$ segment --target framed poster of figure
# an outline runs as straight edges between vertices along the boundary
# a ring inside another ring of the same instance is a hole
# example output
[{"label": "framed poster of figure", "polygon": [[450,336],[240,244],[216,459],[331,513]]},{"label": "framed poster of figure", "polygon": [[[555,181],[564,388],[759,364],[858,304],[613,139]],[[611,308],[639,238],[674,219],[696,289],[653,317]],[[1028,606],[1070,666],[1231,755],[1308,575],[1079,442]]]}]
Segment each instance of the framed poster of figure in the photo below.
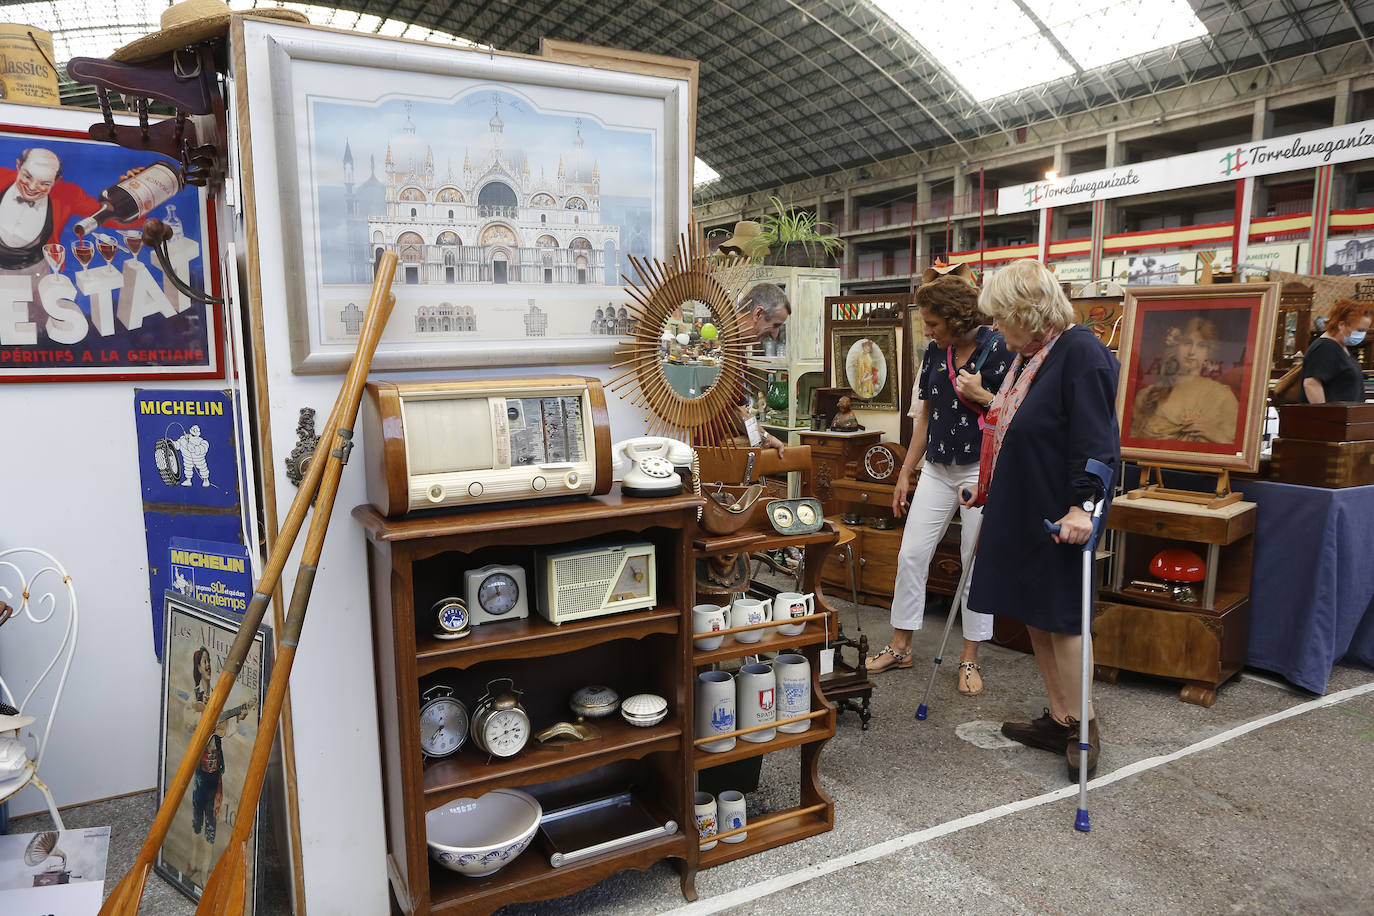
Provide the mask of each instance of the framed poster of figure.
[{"label": "framed poster of figure", "polygon": [[283,302],[288,312],[293,373],[336,372],[347,366],[356,344],[376,260],[383,251],[395,251],[401,261],[393,288],[397,303],[373,364],[377,369],[486,367],[610,361],[621,335],[597,330],[596,310],[619,309],[628,299],[622,280],[632,257],[668,261],[690,215],[692,80],[683,76],[592,68],[571,63],[279,23],[235,19],[232,32],[243,134],[240,148],[249,229],[250,275],[257,303]]},{"label": "framed poster of figure", "polygon": [[897,410],[902,379],[897,348],[897,328],[893,326],[864,325],[848,326],[835,323],[831,329],[831,386],[847,387],[854,392],[852,400],[854,408],[880,410]]},{"label": "framed poster of figure", "polygon": [[[269,628],[260,626],[211,737],[202,750],[190,784],[180,804],[155,863],[155,871],[193,900],[199,900],[209,874],[229,843],[250,758],[271,667],[271,641]],[[164,796],[223,668],[225,658],[238,632],[241,617],[189,599],[170,589],[165,594],[162,721],[158,779],[159,799]],[[257,882],[257,846],[261,807],[248,843],[246,914],[254,913]]]},{"label": "framed poster of figure", "polygon": [[1258,465],[1278,295],[1277,283],[1127,289],[1120,350],[1122,377],[1118,390],[1118,418],[1122,432],[1122,458],[1141,462],[1188,465],[1204,469],[1256,471]]},{"label": "framed poster of figure", "polygon": [[[141,227],[148,218],[161,219],[175,231],[167,247],[175,274],[196,289],[218,293],[220,282],[216,240],[203,189],[182,186],[179,165],[161,155],[90,140],[87,130],[97,115],[93,112],[0,103],[0,382],[212,379],[224,377],[223,308],[198,302],[176,289],[151,251],[142,247]],[[137,118],[115,115],[116,123],[137,124]]]}]

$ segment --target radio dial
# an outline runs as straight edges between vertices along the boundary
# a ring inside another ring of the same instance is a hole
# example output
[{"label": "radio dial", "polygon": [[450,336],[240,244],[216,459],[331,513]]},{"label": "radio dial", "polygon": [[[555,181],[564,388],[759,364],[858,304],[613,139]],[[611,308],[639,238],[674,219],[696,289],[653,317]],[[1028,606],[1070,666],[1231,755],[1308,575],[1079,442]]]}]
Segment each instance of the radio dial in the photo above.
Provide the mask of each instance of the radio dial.
[{"label": "radio dial", "polygon": [[427,490],[427,497],[431,502],[438,503],[443,500],[445,493],[445,488],[439,484],[434,484]]},{"label": "radio dial", "polygon": [[469,485],[468,490],[469,495],[474,498],[480,497],[484,491],[483,485],[479,482],[474,482]]},{"label": "radio dial", "polygon": [[542,476],[535,476],[531,482],[532,489],[537,492],[541,492],[547,487],[547,479]]},{"label": "radio dial", "polygon": [[580,475],[575,471],[570,471],[565,477],[565,484],[570,489],[576,488],[580,482]]}]

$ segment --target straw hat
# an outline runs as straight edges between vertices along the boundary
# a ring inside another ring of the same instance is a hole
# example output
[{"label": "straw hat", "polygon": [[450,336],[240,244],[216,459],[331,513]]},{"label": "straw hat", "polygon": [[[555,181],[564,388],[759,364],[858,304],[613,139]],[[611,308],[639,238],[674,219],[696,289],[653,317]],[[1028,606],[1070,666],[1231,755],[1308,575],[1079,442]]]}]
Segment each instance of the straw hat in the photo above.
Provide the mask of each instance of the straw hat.
[{"label": "straw hat", "polygon": [[746,257],[766,256],[770,250],[768,244],[760,238],[762,231],[761,225],[755,221],[738,221],[735,226],[733,235],[720,244],[719,249],[728,253],[736,252]]},{"label": "straw hat", "polygon": [[[146,36],[120,48],[110,55],[111,60],[127,62],[144,61],[209,39],[226,35],[233,12],[223,0],[184,0],[167,8],[161,15],[159,31]],[[307,17],[298,11],[278,8],[263,8],[243,11],[248,14],[292,22],[308,23]]]},{"label": "straw hat", "polygon": [[972,268],[967,262],[956,264],[937,263],[925,269],[922,275],[922,283],[928,283],[942,276],[952,276],[962,279],[971,285],[975,283]]}]

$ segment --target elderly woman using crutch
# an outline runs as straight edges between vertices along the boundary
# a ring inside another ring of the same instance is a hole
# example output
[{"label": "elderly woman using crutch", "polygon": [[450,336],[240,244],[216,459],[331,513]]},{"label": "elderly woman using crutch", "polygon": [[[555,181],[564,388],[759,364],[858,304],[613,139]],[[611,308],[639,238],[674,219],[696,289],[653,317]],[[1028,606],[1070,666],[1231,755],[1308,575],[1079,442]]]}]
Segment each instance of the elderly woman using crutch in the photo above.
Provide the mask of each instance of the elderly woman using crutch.
[{"label": "elderly woman using crutch", "polygon": [[[1074,325],[1074,312],[1053,275],[1036,261],[1022,259],[997,272],[984,283],[979,307],[994,319],[1010,350],[1018,354],[988,413],[978,492],[962,503],[985,504],[978,551],[967,604],[970,609],[1021,620],[1026,626],[1047,689],[1049,706],[1039,718],[1027,723],[1003,723],[1002,734],[1023,744],[1065,755],[1071,777],[1079,776],[1079,716],[1088,716],[1088,771],[1095,769],[1100,748],[1099,729],[1090,701],[1082,703],[1084,654],[1091,654],[1091,634],[1082,634],[1082,553],[1059,545],[1085,545],[1094,531],[1090,516],[1095,502],[1106,497],[1102,481],[1087,470],[1089,458],[1104,463],[1112,474],[1120,472],[1120,438],[1115,411],[1119,365],[1111,353],[1086,327]],[[1060,526],[1057,534],[1046,533],[1046,519]]]}]

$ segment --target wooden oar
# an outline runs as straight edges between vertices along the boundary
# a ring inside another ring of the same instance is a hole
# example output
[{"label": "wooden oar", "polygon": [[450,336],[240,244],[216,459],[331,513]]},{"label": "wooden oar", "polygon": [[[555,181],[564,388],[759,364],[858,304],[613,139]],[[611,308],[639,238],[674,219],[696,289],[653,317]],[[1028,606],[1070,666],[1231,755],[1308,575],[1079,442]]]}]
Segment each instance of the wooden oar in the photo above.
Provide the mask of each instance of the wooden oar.
[{"label": "wooden oar", "polygon": [[[300,487],[286,515],[223,668],[177,770],[167,788],[156,817],[134,863],[100,908],[99,916],[137,916],[148,874],[188,787],[205,744],[209,740],[266,611],[306,515],[321,486],[326,467],[340,460],[317,449],[316,460],[310,461]],[[355,416],[359,394],[395,299],[389,293],[397,256],[390,251],[381,257],[368,309],[361,329],[358,347],[338,397],[319,441],[326,444],[335,443],[344,415]],[[268,731],[275,731],[275,716]]]},{"label": "wooden oar", "polygon": [[[344,463],[350,443],[341,430],[353,428],[367,374],[363,372],[353,379],[340,429],[338,448],[330,451],[303,549],[283,631],[279,634],[272,672],[243,786],[240,794],[236,822],[227,847],[207,880],[196,913],[200,916],[243,916],[247,881],[248,844],[285,696]],[[385,294],[387,289],[374,287],[374,297]]]}]

